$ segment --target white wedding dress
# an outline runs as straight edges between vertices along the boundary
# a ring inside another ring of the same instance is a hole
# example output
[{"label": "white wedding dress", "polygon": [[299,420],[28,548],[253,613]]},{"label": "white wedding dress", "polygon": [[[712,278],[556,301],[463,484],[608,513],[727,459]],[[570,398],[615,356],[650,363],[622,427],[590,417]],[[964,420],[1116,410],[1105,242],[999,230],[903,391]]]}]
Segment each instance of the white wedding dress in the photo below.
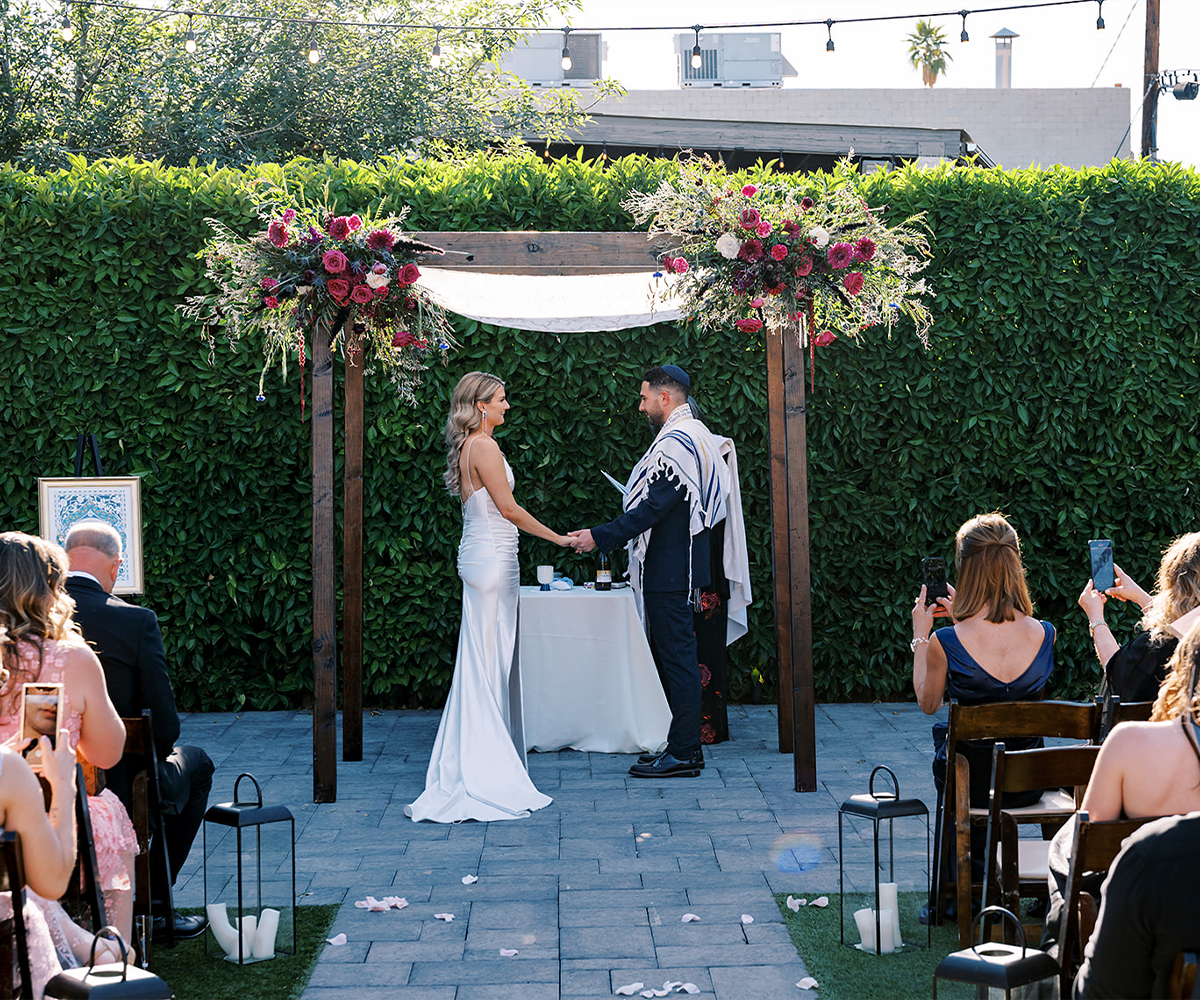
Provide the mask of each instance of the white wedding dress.
[{"label": "white wedding dress", "polygon": [[[535,789],[526,766],[517,649],[517,623],[519,592],[518,529],[502,516],[484,487],[471,493],[462,503],[463,531],[458,554],[458,572],[463,581],[463,607],[455,671],[427,771],[425,792],[404,811],[415,821],[454,822],[471,819],[486,821],[521,818],[553,801]],[[515,484],[510,466],[504,462],[510,488]]]}]

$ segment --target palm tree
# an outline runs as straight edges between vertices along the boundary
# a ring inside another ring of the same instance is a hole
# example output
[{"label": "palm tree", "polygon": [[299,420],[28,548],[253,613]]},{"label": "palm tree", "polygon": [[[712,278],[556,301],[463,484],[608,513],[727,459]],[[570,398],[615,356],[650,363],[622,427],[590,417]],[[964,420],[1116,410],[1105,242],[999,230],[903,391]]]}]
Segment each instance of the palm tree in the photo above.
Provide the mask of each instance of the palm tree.
[{"label": "palm tree", "polygon": [[908,36],[909,46],[909,59],[914,68],[920,68],[924,85],[933,87],[939,75],[945,73],[947,64],[953,57],[945,50],[947,40],[943,30],[924,20],[918,20],[915,32]]}]

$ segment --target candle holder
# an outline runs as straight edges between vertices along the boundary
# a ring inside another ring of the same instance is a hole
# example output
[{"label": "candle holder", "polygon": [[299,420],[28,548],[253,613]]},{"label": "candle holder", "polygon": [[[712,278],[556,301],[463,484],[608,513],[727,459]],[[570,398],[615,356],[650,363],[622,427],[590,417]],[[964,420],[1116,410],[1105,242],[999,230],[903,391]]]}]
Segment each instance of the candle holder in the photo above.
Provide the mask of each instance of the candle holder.
[{"label": "candle holder", "polygon": [[[260,787],[252,775],[242,772],[235,781],[233,802],[210,806],[204,817],[204,898],[210,931],[208,954],[242,965],[296,953],[296,875],[294,817],[287,807],[276,805],[264,806]],[[255,800],[240,801],[237,793],[243,778],[254,784]],[[232,860],[218,861],[222,841],[236,850]],[[210,825],[214,827],[214,852],[211,858],[207,846]]]}]

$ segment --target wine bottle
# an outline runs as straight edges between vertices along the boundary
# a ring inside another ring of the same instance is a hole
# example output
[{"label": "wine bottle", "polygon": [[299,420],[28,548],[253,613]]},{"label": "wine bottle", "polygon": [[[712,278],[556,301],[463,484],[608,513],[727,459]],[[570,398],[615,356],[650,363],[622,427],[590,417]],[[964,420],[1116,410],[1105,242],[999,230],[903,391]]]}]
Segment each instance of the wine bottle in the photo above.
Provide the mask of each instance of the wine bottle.
[{"label": "wine bottle", "polygon": [[598,558],[595,581],[595,589],[598,591],[610,591],[612,587],[612,574],[610,560],[607,551],[601,550],[598,555]]}]

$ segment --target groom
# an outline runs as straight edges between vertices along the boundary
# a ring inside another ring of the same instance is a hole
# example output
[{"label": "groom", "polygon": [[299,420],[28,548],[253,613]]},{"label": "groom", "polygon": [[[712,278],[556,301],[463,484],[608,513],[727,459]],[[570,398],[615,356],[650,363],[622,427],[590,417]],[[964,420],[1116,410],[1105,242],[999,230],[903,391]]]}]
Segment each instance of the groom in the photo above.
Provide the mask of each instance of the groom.
[{"label": "groom", "polygon": [[629,543],[629,576],[640,603],[664,681],[672,718],[664,753],[642,756],[628,773],[639,778],[694,777],[705,767],[701,747],[701,677],[693,626],[692,593],[710,582],[710,528],[725,517],[724,497],[728,490],[728,472],[715,439],[687,404],[691,380],[682,367],[667,365],[647,371],[642,380],[639,411],[645,413],[656,438],[634,468],[627,483],[623,515],[605,524],[571,533],[575,550],[583,553]]}]

